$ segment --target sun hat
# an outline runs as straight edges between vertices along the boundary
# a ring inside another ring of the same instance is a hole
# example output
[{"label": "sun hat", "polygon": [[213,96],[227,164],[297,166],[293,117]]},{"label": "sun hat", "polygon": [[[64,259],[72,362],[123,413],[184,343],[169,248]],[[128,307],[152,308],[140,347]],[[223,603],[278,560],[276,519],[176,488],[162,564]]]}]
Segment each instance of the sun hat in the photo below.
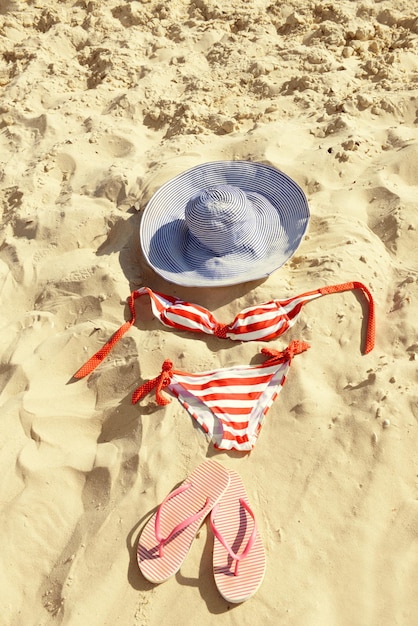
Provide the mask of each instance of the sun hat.
[{"label": "sun hat", "polygon": [[184,286],[226,286],[264,278],[280,267],[294,254],[307,228],[310,213],[305,194],[295,181],[278,169],[263,163],[247,161],[213,161],[196,166],[174,177],[159,188],[147,203],[140,223],[140,243],[145,258],[154,271],[169,282]]}]

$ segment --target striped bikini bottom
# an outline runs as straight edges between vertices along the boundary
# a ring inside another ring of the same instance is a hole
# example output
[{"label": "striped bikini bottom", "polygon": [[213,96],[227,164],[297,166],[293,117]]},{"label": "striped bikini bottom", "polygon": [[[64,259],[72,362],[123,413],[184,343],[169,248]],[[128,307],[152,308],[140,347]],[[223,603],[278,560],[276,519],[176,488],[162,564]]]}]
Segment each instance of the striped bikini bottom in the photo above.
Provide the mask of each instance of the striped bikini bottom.
[{"label": "striped bikini bottom", "polygon": [[164,388],[173,395],[211,438],[215,448],[226,450],[234,449],[245,452],[250,451],[254,446],[261,429],[265,416],[284,384],[293,357],[308,349],[309,345],[300,341],[292,341],[283,352],[264,348],[260,351],[267,357],[263,363],[256,365],[241,365],[193,374],[173,369],[173,363],[169,360],[164,361],[160,375],[153,379],[142,384],[133,394],[132,402],[136,403],[155,388],[156,402],[165,406],[170,400],[161,392]]}]

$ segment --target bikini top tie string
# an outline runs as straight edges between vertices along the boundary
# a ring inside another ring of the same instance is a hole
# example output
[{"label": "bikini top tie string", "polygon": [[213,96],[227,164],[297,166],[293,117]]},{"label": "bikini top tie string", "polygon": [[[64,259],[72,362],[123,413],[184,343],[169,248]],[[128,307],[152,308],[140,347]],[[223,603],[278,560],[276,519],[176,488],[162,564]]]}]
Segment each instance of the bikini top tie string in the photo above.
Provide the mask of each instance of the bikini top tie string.
[{"label": "bikini top tie string", "polygon": [[364,352],[366,354],[373,350],[375,343],[375,309],[373,297],[368,288],[363,283],[356,281],[336,285],[323,287],[318,290],[322,295],[324,295],[357,289],[361,290],[367,301],[368,305],[368,310],[366,334],[366,338]]},{"label": "bikini top tie string", "polygon": [[162,389],[166,387],[170,384],[173,372],[173,364],[171,360],[167,359],[163,362],[161,373],[155,378],[145,382],[134,391],[132,397],[132,404],[135,404],[139,401],[155,388],[156,390],[155,394],[157,403],[161,406],[164,406],[170,403],[170,400],[162,395]]},{"label": "bikini top tie string", "polygon": [[73,375],[73,378],[80,379],[90,374],[106,357],[115,345],[132,326],[136,322],[135,299],[140,295],[136,290],[129,295],[127,302],[131,315],[131,319],[125,322],[97,352]]}]

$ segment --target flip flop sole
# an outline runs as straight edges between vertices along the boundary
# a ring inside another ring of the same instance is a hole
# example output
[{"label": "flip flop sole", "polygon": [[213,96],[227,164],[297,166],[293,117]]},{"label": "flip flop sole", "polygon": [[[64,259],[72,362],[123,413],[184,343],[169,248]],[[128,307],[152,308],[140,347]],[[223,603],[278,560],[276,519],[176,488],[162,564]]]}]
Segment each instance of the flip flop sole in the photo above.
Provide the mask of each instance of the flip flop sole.
[{"label": "flip flop sole", "polygon": [[194,469],[182,485],[188,485],[187,489],[165,501],[161,509],[159,518],[160,530],[160,537],[168,537],[177,526],[189,518],[196,517],[191,523],[174,534],[163,546],[160,554],[160,547],[161,543],[156,534],[156,522],[157,512],[153,515],[144,527],[138,542],[137,553],[137,559],[138,565],[144,577],[151,582],[158,584],[163,582],[176,573],[180,568],[189,551],[191,544],[206,516],[221,497],[227,488],[230,480],[228,470],[216,461],[207,460]]},{"label": "flip flop sole", "polygon": [[[248,599],[255,594],[263,581],[266,564],[265,552],[258,529],[254,542],[247,555],[239,561],[237,575],[235,575],[235,568],[236,562],[218,539],[214,536],[213,565],[215,582],[219,592],[226,601],[232,603],[241,603]],[[240,502],[241,498],[248,504],[247,494],[240,477],[236,472],[230,471],[230,485],[220,500],[214,518],[214,522],[217,530],[236,555],[242,553],[249,541],[254,528],[254,521]]]}]

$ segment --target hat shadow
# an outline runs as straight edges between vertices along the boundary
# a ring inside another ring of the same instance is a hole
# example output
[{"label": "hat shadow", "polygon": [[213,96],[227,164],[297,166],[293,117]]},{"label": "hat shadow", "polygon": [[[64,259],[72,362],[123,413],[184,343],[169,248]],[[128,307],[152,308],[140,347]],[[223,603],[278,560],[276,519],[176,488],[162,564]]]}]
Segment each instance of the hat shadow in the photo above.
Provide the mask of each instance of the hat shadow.
[{"label": "hat shadow", "polygon": [[226,286],[218,286],[192,287],[182,286],[169,282],[156,273],[148,264],[143,255],[139,238],[139,229],[141,216],[133,207],[127,211],[132,214],[128,219],[120,220],[110,230],[106,239],[99,247],[96,252],[96,256],[108,256],[112,254],[118,254],[120,267],[129,284],[129,292],[142,286],[146,286],[156,291],[192,302],[211,310],[220,308],[245,295],[266,281],[268,277],[263,277],[257,280]]}]

